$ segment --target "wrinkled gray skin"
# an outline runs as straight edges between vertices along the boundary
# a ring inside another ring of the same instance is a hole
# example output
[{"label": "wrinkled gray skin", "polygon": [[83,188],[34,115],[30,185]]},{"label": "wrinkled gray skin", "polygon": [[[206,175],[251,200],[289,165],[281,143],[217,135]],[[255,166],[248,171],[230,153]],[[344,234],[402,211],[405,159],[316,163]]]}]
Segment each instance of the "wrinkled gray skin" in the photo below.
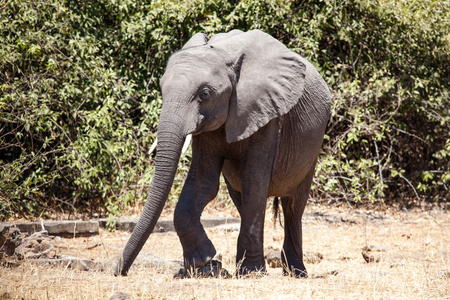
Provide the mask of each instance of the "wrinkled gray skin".
[{"label": "wrinkled gray skin", "polygon": [[307,200],[318,154],[329,115],[331,99],[328,87],[313,65],[269,35],[257,30],[244,33],[235,29],[228,33],[215,35],[209,42],[204,34],[195,34],[181,50],[172,55],[161,83],[163,103],[157,135],[158,143],[155,172],[149,196],[139,221],[130,238],[116,267],[115,274],[126,275],[131,265],[152,231],[165,203],[172,185],[184,140],[188,134],[193,133],[193,150],[191,167],[174,213],[174,224],[182,245],[186,268],[203,266],[213,258],[216,251],[200,223],[200,216],[204,208],[218,193],[220,172],[224,175],[230,195],[241,216],[241,226],[238,242],[236,261],[239,267],[238,272],[244,274],[257,270],[265,271],[263,248],[263,229],[267,198],[271,196],[280,196],[284,215],[285,236],[282,255],[285,268],[284,273],[299,277],[307,275],[302,259],[302,236],[301,219]]}]

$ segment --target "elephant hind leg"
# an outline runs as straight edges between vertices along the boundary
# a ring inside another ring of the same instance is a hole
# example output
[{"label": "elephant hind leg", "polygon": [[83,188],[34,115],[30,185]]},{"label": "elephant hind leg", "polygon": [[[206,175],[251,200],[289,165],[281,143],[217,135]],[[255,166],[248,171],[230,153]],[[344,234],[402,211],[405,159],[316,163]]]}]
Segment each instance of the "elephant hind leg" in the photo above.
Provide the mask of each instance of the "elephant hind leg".
[{"label": "elephant hind leg", "polygon": [[224,175],[225,182],[227,186],[228,192],[239,213],[241,213],[241,193],[233,189],[229,183],[226,177]]},{"label": "elephant hind leg", "polygon": [[307,277],[307,272],[303,262],[302,237],[302,224],[301,220],[309,196],[310,188],[315,168],[315,163],[314,165],[300,185],[298,187],[294,196],[290,197],[282,197],[281,200],[283,210],[285,227],[284,225],[285,236],[282,253],[281,254],[284,268],[283,273],[285,275],[290,275],[296,277]]},{"label": "elephant hind leg", "polygon": [[283,275],[290,275],[296,277],[307,277],[307,272],[303,262],[301,215],[297,212],[291,209],[293,201],[293,198],[287,197],[282,197],[282,203],[284,215],[284,225],[285,235],[283,247],[281,255],[283,266]]}]

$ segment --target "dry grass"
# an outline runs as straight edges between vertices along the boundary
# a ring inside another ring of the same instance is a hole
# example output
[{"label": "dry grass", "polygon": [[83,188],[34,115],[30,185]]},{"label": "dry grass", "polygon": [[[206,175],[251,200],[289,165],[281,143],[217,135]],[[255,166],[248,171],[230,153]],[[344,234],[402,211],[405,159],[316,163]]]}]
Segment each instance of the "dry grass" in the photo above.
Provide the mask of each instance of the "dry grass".
[{"label": "dry grass", "polygon": [[[269,268],[268,276],[240,279],[173,279],[173,270],[161,270],[133,267],[128,276],[115,278],[111,272],[90,272],[54,267],[37,266],[27,262],[16,268],[0,268],[0,299],[78,299],[108,299],[116,292],[127,292],[131,299],[289,299],[297,298],[356,299],[364,298],[401,299],[420,299],[429,298],[446,299],[450,298],[449,258],[450,218],[446,215],[433,216],[425,213],[389,213],[389,219],[381,221],[363,221],[362,216],[358,224],[339,222],[332,224],[326,221],[306,220],[304,226],[304,251],[320,252],[325,258],[318,264],[306,264],[311,277],[307,279],[292,279],[281,275],[281,269]],[[64,254],[107,260],[112,260],[122,250],[130,233],[121,232],[111,233],[102,231],[101,237],[65,239],[59,244],[58,251]],[[143,251],[165,258],[182,259],[182,252],[176,233],[163,234],[152,234]],[[234,270],[234,257],[238,232],[207,231],[217,249],[222,253],[224,267],[230,271]],[[279,224],[275,230],[269,219],[266,223],[265,247],[277,248],[282,244],[283,231]],[[386,248],[379,263],[366,263],[361,254],[361,248],[368,244]],[[103,241],[103,245],[89,251],[85,246],[96,241]],[[336,275],[319,276],[335,270],[340,272]],[[325,211],[313,206],[310,210]]]}]

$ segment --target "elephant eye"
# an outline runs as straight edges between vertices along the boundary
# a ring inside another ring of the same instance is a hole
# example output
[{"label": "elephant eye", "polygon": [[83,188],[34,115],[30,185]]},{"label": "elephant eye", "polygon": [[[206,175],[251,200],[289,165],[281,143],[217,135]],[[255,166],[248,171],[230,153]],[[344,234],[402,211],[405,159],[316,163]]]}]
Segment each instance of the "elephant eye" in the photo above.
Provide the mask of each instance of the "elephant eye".
[{"label": "elephant eye", "polygon": [[212,95],[212,93],[210,89],[208,88],[203,88],[199,93],[199,97],[202,102],[205,101],[210,100]]}]

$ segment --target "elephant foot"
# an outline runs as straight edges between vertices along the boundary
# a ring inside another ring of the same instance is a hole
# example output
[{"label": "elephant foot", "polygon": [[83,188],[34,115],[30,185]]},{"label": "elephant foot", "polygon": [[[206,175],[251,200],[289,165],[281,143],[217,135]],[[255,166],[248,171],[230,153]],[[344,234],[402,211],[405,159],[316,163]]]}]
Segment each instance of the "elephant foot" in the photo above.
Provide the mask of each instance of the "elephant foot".
[{"label": "elephant foot", "polygon": [[284,266],[282,274],[285,276],[290,276],[296,278],[306,278],[308,277],[308,273],[307,273],[306,269],[303,270],[295,268],[291,269],[288,269],[285,267]]},{"label": "elephant foot", "polygon": [[282,254],[282,259],[283,273],[281,273],[285,276],[290,276],[296,278],[307,278],[308,274],[305,266],[303,262],[302,257],[303,255],[300,256],[301,258],[294,257],[290,255],[286,254],[286,252],[282,250],[281,256]]},{"label": "elephant foot", "polygon": [[237,270],[235,276],[238,278],[261,278],[267,275],[269,275],[268,274],[267,270],[263,269],[255,270],[249,270],[245,268],[243,269],[241,269]]},{"label": "elephant foot", "polygon": [[231,276],[227,270],[222,267],[222,263],[216,260],[212,260],[200,267],[182,268],[180,269],[177,274],[173,277],[179,279],[190,278],[205,278],[209,277],[216,278],[231,278]]},{"label": "elephant foot", "polygon": [[238,267],[236,271],[236,277],[240,278],[244,277],[255,277],[259,278],[267,275],[268,273],[266,268],[264,264],[260,265],[245,265],[238,263]]}]

